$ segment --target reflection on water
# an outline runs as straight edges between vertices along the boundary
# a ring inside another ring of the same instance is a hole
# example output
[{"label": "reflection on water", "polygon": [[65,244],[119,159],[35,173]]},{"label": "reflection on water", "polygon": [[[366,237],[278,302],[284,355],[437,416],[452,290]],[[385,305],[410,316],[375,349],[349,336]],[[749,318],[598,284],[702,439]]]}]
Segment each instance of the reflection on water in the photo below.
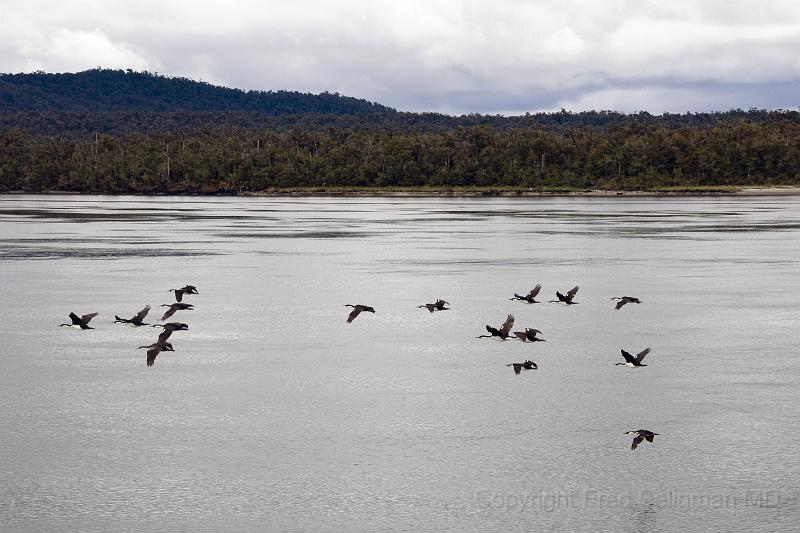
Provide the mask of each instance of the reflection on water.
[{"label": "reflection on water", "polygon": [[[800,362],[798,356],[800,199],[790,197],[443,199],[0,196],[0,324],[4,342],[0,365],[0,461],[0,530],[217,530],[682,531],[797,530],[800,470],[792,444],[799,438]],[[156,308],[173,298],[167,290],[190,282],[199,287],[195,310],[174,315],[191,329],[173,334],[174,353],[163,353],[149,370],[139,346],[153,342],[156,329],[112,324],[114,314],[130,316],[148,303]],[[540,328],[548,342],[529,344],[475,338],[512,312],[519,326]],[[542,282],[541,301],[552,299],[556,290],[580,285],[579,305],[523,304],[508,299]],[[636,350],[651,346],[646,369],[615,367],[621,349]],[[99,312],[91,332],[58,327],[69,312]],[[625,431],[642,427],[661,433],[657,442],[631,452]],[[345,324],[349,303],[374,305],[376,313]],[[452,303],[450,312],[431,314],[416,306],[440,297]],[[504,364],[531,358],[540,368],[517,376]],[[614,311],[611,296],[637,295],[644,303]]]}]

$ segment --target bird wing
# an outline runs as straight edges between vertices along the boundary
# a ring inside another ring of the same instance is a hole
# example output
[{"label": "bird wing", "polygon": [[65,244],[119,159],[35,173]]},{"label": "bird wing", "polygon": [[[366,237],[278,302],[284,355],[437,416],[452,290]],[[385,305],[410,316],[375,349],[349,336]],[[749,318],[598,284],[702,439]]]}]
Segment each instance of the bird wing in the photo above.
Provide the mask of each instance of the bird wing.
[{"label": "bird wing", "polygon": [[436,305],[434,304],[425,304],[425,306],[428,310],[431,314],[432,313],[435,311],[436,307]]},{"label": "bird wing", "polygon": [[164,314],[161,318],[162,321],[167,319],[173,315],[176,312],[177,308],[173,306],[170,306],[170,307]]},{"label": "bird wing", "polygon": [[540,285],[542,284],[538,284],[528,293],[528,298],[532,299],[536,297],[540,291],[542,286]]},{"label": "bird wing", "polygon": [[642,362],[641,361],[645,358],[646,355],[650,353],[650,349],[649,347],[637,354],[635,361],[637,364]]},{"label": "bird wing", "polygon": [[520,374],[523,365],[520,363],[514,363],[512,364],[515,374]]},{"label": "bird wing", "polygon": [[183,289],[177,289],[172,291],[175,293],[175,297],[177,302],[181,302],[182,301],[182,297],[184,293]]},{"label": "bird wing", "polygon": [[363,305],[361,306],[363,310],[368,312],[375,313],[374,307]]},{"label": "bird wing", "polygon": [[500,334],[499,330],[489,325],[486,325],[486,329],[491,335],[495,336],[499,336]]},{"label": "bird wing", "polygon": [[147,366],[150,367],[154,365],[155,360],[157,356],[161,350],[161,346],[155,346],[147,351]]},{"label": "bird wing", "polygon": [[624,350],[620,350],[623,357],[627,363],[635,364],[636,363],[636,359],[628,352]]},{"label": "bird wing", "polygon": [[567,293],[567,297],[572,298],[576,295],[579,289],[579,286],[575,286]]},{"label": "bird wing", "polygon": [[438,300],[434,303],[438,306],[448,305],[452,305],[448,302],[440,299],[436,299]]},{"label": "bird wing", "polygon": [[162,344],[166,343],[167,339],[170,337],[174,330],[170,329],[171,328],[167,328],[160,334],[159,334],[157,343]]},{"label": "bird wing", "polygon": [[499,331],[505,335],[509,335],[508,334],[513,326],[515,320],[513,315],[509,314],[506,320],[503,324],[499,330]]},{"label": "bird wing", "polygon": [[556,294],[559,301],[566,301],[568,298],[559,292],[557,290]]},{"label": "bird wing", "polygon": [[348,316],[347,320],[347,324],[353,321],[360,313],[362,309],[359,307],[355,307]]},{"label": "bird wing", "polygon": [[83,323],[88,324],[94,317],[98,316],[99,313],[95,312],[96,313],[92,313],[81,316],[80,319]]},{"label": "bird wing", "polygon": [[636,448],[644,439],[641,435],[637,435],[633,440],[631,446],[631,450],[635,450]]},{"label": "bird wing", "polygon": [[524,342],[527,341],[527,333],[525,332],[516,331],[512,333]]},{"label": "bird wing", "polygon": [[143,320],[150,310],[151,309],[150,305],[146,305],[146,306],[130,320],[133,322],[139,322]]},{"label": "bird wing", "polygon": [[624,299],[620,299],[615,306],[615,309],[618,310],[625,305],[628,301]]},{"label": "bird wing", "polygon": [[542,332],[540,330],[531,328],[528,328],[527,332],[533,335],[534,337],[538,334],[542,334]]},{"label": "bird wing", "polygon": [[649,435],[645,435],[644,437],[647,441],[652,443],[654,438],[654,435],[652,434],[647,434]]},{"label": "bird wing", "polygon": [[77,316],[74,312],[70,312],[69,317],[71,320],[73,325],[80,325],[81,323],[81,318]]}]

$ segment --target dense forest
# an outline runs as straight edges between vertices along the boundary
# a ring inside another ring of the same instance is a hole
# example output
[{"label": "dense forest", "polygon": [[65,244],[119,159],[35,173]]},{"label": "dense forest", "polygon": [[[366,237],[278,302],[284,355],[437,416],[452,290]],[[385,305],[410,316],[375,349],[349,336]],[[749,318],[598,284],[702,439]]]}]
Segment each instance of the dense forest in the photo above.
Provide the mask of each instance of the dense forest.
[{"label": "dense forest", "polygon": [[507,187],[538,190],[589,189],[643,190],[664,187],[715,187],[731,185],[800,185],[800,113],[793,111],[736,110],[723,113],[650,115],[604,112],[528,114],[516,117],[403,113],[377,104],[333,94],[312,95],[286,92],[246,92],[175,78],[125,71],[96,70],[78,74],[50,74],[0,75],[0,191],[82,191],[120,193],[234,193],[290,188],[385,187]]},{"label": "dense forest", "polygon": [[562,133],[540,129],[513,129],[500,132],[490,126],[477,126],[442,132],[357,131],[335,128],[322,131],[297,130],[289,132],[235,130],[187,135],[168,133],[103,136],[79,141],[54,137],[34,137],[14,130],[0,134],[0,191],[43,190],[156,193],[231,193],[293,187],[421,187],[425,186],[476,187],[505,186],[549,190],[562,188],[641,189],[674,186],[767,185],[800,183],[800,123],[789,119],[755,123],[744,121],[726,123],[707,128],[689,127],[678,128],[621,126],[602,131],[577,129]]}]

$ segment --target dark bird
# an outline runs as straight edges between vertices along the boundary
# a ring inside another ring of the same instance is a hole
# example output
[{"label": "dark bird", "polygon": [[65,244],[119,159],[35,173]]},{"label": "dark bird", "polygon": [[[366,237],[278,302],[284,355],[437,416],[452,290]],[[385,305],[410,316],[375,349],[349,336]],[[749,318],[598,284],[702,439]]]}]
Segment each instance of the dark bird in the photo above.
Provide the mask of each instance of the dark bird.
[{"label": "dark bird", "polygon": [[181,302],[184,294],[199,294],[195,286],[191,285],[187,285],[179,289],[170,289],[169,292],[174,292],[175,296],[177,302]]},{"label": "dark bird", "polygon": [[536,302],[535,298],[541,290],[541,284],[537,284],[526,296],[522,296],[514,292],[514,297],[509,300],[518,300],[533,304],[534,303],[541,303],[537,301]]},{"label": "dark bird", "polygon": [[164,344],[174,331],[180,331],[189,329],[188,325],[184,323],[170,322],[171,323],[153,325],[152,327],[162,327],[163,330],[159,336],[157,343],[160,344]]},{"label": "dark bird", "polygon": [[94,318],[99,313],[92,313],[84,315],[79,318],[74,312],[70,312],[69,317],[72,323],[63,323],[59,325],[62,326],[73,327],[77,326],[83,329],[95,329],[87,324]]},{"label": "dark bird", "polygon": [[655,436],[660,434],[648,430],[642,429],[638,430],[625,432],[625,434],[631,434],[635,435],[631,444],[631,450],[635,450],[640,443],[644,440],[652,443]]},{"label": "dark bird", "polygon": [[513,326],[514,322],[514,315],[509,314],[506,320],[499,329],[486,325],[486,329],[491,335],[482,335],[475,338],[488,338],[497,336],[504,340],[510,337],[510,331]]},{"label": "dark bird", "polygon": [[519,375],[523,369],[526,370],[537,369],[538,367],[535,363],[527,359],[524,363],[510,363],[505,366],[513,366],[515,374]]},{"label": "dark bird", "polygon": [[162,321],[167,319],[179,310],[193,310],[193,304],[191,304],[178,302],[173,304],[162,304],[162,307],[170,307],[164,314],[161,318]]},{"label": "dark bird", "polygon": [[432,303],[424,304],[417,307],[420,308],[427,308],[431,314],[436,311],[440,311],[449,310],[450,308],[444,306],[450,303],[440,299],[437,299],[435,303],[431,304]]},{"label": "dark bird", "polygon": [[624,363],[615,363],[615,366],[620,366],[637,367],[648,366],[641,363],[645,356],[651,352],[649,347],[638,353],[634,358],[631,354],[624,350],[621,350],[621,353],[626,362]]},{"label": "dark bird", "polygon": [[153,366],[156,358],[159,353],[163,351],[174,351],[172,344],[168,342],[159,342],[146,346],[140,346],[139,349],[147,349],[147,366],[149,367]]},{"label": "dark bird", "polygon": [[626,296],[621,297],[615,297],[610,300],[619,300],[615,306],[615,310],[619,310],[625,305],[629,303],[634,303],[638,304],[642,303],[638,298],[634,297]]},{"label": "dark bird", "polygon": [[558,303],[562,302],[567,305],[571,305],[579,303],[573,301],[574,296],[576,295],[579,289],[579,286],[575,286],[569,291],[564,295],[557,291],[556,295],[558,299],[548,301],[551,303]]},{"label": "dark bird", "polygon": [[126,323],[131,324],[137,326],[149,325],[143,322],[145,317],[151,309],[150,305],[146,305],[143,309],[130,319],[125,319],[115,315],[115,319],[114,323]]},{"label": "dark bird", "polygon": [[530,342],[545,341],[545,339],[536,336],[538,334],[542,334],[541,330],[529,328],[525,328],[525,331],[516,331],[512,333],[524,342]]},{"label": "dark bird", "polygon": [[371,313],[375,313],[374,307],[359,304],[355,305],[351,304],[346,304],[345,307],[352,307],[353,311],[348,315],[347,322],[348,323],[352,322],[362,311],[370,312]]}]

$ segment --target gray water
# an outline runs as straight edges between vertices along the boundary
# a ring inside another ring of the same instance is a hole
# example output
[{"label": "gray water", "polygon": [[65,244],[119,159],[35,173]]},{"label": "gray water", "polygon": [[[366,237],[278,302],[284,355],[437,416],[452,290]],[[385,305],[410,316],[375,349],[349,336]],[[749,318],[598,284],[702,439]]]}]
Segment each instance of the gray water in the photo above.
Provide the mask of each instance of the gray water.
[{"label": "gray water", "polygon": [[[0,196],[0,406],[0,529],[7,531],[79,531],[172,530],[203,531],[686,531],[796,531],[800,513],[800,362],[797,339],[800,322],[800,199],[794,197],[724,198],[382,199],[168,198],[46,196]],[[153,322],[171,297],[167,289],[194,283],[201,294],[185,298],[198,307],[173,316],[191,329],[171,336],[176,352],[161,354],[151,369],[137,346],[154,342],[158,330],[113,324],[113,315],[130,316],[149,303]],[[518,326],[542,329],[546,343],[476,339],[486,324],[498,325],[512,312]],[[525,304],[507,299],[541,282],[543,301],[578,284],[577,305]],[[89,332],[58,326],[70,313],[100,312]],[[620,349],[636,352],[650,345],[647,368],[618,367]],[[641,428],[661,434],[632,452],[627,431]],[[373,305],[377,311],[345,324],[348,303]],[[504,364],[531,358],[540,368],[517,376]],[[451,311],[430,314],[417,306],[440,298],[452,303]],[[645,302],[614,311],[610,296],[635,295]]]}]

